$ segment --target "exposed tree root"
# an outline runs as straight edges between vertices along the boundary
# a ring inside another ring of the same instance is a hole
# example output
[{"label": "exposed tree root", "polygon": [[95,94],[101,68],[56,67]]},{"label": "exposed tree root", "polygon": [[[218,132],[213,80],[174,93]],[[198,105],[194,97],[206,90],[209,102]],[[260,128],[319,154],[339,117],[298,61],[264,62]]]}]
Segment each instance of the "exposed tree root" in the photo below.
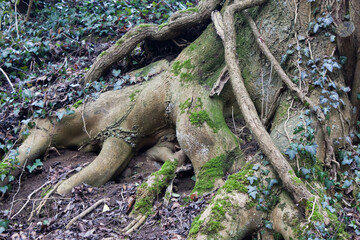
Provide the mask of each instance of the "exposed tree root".
[{"label": "exposed tree root", "polygon": [[239,65],[238,59],[236,55],[236,35],[234,21],[234,13],[256,5],[263,4],[266,0],[245,0],[240,2],[235,2],[227,7],[224,12],[223,19],[218,11],[213,13],[213,21],[218,32],[224,32],[224,37],[223,39],[225,51],[225,58],[230,75],[230,81],[238,103],[245,120],[264,153],[268,158],[283,182],[285,187],[293,196],[296,201],[299,202],[310,199],[312,195],[301,180],[297,183],[295,182],[293,170],[288,162],[274,144],[270,136],[267,132],[258,116],[257,112],[244,84]]},{"label": "exposed tree root", "polygon": [[117,43],[101,54],[97,58],[88,72],[85,77],[85,82],[89,82],[97,80],[102,74],[107,69],[112,65],[130,54],[133,49],[137,46],[137,44],[147,39],[152,40],[166,40],[171,39],[181,34],[184,29],[203,23],[209,19],[212,11],[217,7],[221,0],[202,0],[199,4],[195,11],[180,11],[173,14],[167,24],[158,25],[152,24],[148,24],[140,25],[132,29],[121,38]]},{"label": "exposed tree root", "polygon": [[154,160],[164,162],[163,166],[159,171],[152,174],[149,179],[138,188],[136,195],[136,202],[130,216],[135,217],[135,218],[123,231],[129,234],[135,230],[143,224],[150,213],[152,208],[152,203],[156,196],[160,194],[162,190],[166,188],[174,178],[177,166],[180,166],[184,164],[186,156],[182,150],[175,152],[174,153],[175,147],[174,143],[161,141],[156,145],[147,151],[147,155]]},{"label": "exposed tree root", "polygon": [[248,21],[254,35],[257,40],[256,42],[264,54],[268,59],[271,63],[281,79],[291,91],[295,93],[298,98],[300,99],[303,104],[307,103],[316,116],[319,123],[323,132],[326,145],[326,155],[324,161],[325,167],[326,165],[329,169],[332,165],[335,170],[340,168],[340,164],[336,161],[335,156],[334,148],[330,137],[327,130],[329,127],[325,116],[321,109],[315,104],[313,100],[306,96],[296,84],[292,82],[279,63],[276,59],[272,54],[264,41],[261,36],[258,30],[254,21],[246,11],[242,12],[246,17]]}]

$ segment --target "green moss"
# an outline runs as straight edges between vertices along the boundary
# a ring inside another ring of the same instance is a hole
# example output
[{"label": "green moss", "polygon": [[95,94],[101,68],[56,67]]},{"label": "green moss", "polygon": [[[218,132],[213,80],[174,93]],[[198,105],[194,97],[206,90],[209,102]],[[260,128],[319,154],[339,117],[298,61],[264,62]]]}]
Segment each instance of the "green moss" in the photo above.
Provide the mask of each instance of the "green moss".
[{"label": "green moss", "polygon": [[195,218],[192,223],[191,226],[189,233],[189,237],[192,236],[197,235],[199,231],[201,226],[202,226],[204,221],[202,220],[198,220],[200,219],[200,215],[196,217]]},{"label": "green moss", "polygon": [[168,25],[168,22],[164,23],[163,23],[158,26],[158,30],[160,30],[164,27]]},{"label": "green moss", "polygon": [[192,8],[190,8],[183,10],[178,11],[178,12],[183,13],[197,13],[199,11],[198,8],[194,7]]},{"label": "green moss", "polygon": [[205,232],[207,234],[214,234],[223,229],[224,229],[224,227],[221,223],[221,222],[213,220],[209,220],[211,221],[207,222],[205,228],[203,232]]},{"label": "green moss", "polygon": [[144,28],[154,26],[153,24],[141,24],[137,26],[140,28]]},{"label": "green moss", "polygon": [[106,51],[104,51],[100,53],[99,56],[100,57],[102,57],[108,54],[108,52]]},{"label": "green moss", "polygon": [[286,207],[286,203],[284,202],[278,205],[281,210],[284,211],[285,207]]},{"label": "green moss", "polygon": [[181,109],[181,114],[186,113],[184,112],[189,112],[189,107],[190,109],[192,102],[191,104],[191,100],[189,97],[185,102],[179,105],[180,111]]},{"label": "green moss", "polygon": [[303,183],[301,179],[297,177],[293,171],[294,170],[289,170],[289,174],[291,175],[291,179],[293,182],[294,183],[300,185],[298,184],[303,184]]},{"label": "green moss", "polygon": [[140,90],[136,90],[135,92],[131,93],[129,97],[130,99],[130,101],[134,101],[137,94],[138,92],[139,94]]},{"label": "green moss", "polygon": [[273,124],[273,126],[276,126],[285,119],[287,118],[287,113],[289,106],[290,108],[290,103],[287,101],[281,101],[279,106],[274,117]]},{"label": "green moss", "polygon": [[[306,207],[305,212],[306,210],[306,215],[310,215],[312,212],[311,221],[322,221],[324,220],[324,216],[320,213],[318,204],[317,203],[317,202],[314,203],[315,198],[313,195],[306,203]],[[314,207],[314,212],[313,210]]]},{"label": "green moss", "polygon": [[183,62],[177,61],[174,62],[172,67],[172,71],[176,77],[180,75],[180,81],[183,82],[189,82],[193,80],[194,79],[194,75],[188,72],[191,71],[194,67],[195,66],[191,64],[191,60],[189,59]]},{"label": "green moss", "polygon": [[214,187],[215,180],[223,177],[225,172],[229,170],[236,158],[238,154],[238,148],[234,151],[227,154],[223,154],[217,157],[210,160],[201,167],[197,176],[195,186],[192,192],[198,192],[199,196],[206,192],[211,191]]},{"label": "green moss", "polygon": [[123,37],[121,38],[118,40],[117,39],[116,45],[119,46],[123,44],[125,42]]},{"label": "green moss", "polygon": [[151,175],[156,177],[155,181],[151,187],[149,187],[149,191],[156,194],[156,195],[160,193],[162,189],[164,189],[168,184],[175,176],[175,171],[178,164],[178,160],[167,160],[162,166],[160,170],[156,172],[151,174]]},{"label": "green moss", "polygon": [[134,206],[134,210],[145,215],[151,214],[152,204],[155,196],[159,194],[168,184],[175,175],[175,171],[178,164],[178,160],[167,160],[162,166],[160,170],[151,175],[156,177],[151,187],[146,182],[141,185],[138,189],[137,195],[138,199]]},{"label": "green moss", "polygon": [[190,121],[192,125],[199,126],[206,122],[209,127],[216,133],[218,130],[217,126],[214,123],[210,118],[208,113],[204,110],[201,110],[197,112],[191,112],[189,118]]},{"label": "green moss", "polygon": [[[242,170],[237,173],[230,175],[222,188],[226,190],[228,192],[236,191],[244,193],[248,192],[247,186],[251,185],[250,184],[249,180],[247,178],[250,176],[254,175],[254,171],[252,169],[252,164],[247,164]],[[256,182],[252,185],[256,185],[257,180]]]},{"label": "green moss", "polygon": [[256,206],[257,204],[257,202],[253,200],[248,201],[250,200],[248,200],[246,204],[246,208],[249,209],[250,209]]},{"label": "green moss", "polygon": [[144,215],[148,215],[151,214],[152,208],[153,199],[150,197],[144,197],[137,200],[134,206],[134,209],[138,212],[139,212]]}]

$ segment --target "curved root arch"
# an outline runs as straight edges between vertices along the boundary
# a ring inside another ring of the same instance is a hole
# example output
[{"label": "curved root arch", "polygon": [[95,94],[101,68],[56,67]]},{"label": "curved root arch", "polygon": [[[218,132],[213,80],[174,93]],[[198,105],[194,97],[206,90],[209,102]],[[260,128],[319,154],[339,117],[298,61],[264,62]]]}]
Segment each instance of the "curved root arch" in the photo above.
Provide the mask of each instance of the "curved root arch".
[{"label": "curved root arch", "polygon": [[202,0],[197,8],[186,11],[181,11],[177,12],[172,16],[167,24],[158,25],[152,24],[146,24],[140,25],[132,29],[128,32],[112,46],[97,57],[94,63],[85,76],[84,83],[95,81],[102,75],[102,73],[112,65],[130,54],[133,49],[137,46],[137,44],[147,39],[152,40],[164,40],[171,39],[181,34],[184,29],[203,23],[209,19],[213,10],[220,4],[221,0]]}]

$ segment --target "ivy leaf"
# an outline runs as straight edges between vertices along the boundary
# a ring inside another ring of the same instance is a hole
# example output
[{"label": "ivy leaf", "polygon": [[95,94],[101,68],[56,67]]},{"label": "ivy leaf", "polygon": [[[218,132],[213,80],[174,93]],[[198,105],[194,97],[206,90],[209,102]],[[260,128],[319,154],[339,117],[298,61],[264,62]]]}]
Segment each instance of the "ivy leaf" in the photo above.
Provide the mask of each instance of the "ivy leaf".
[{"label": "ivy leaf", "polygon": [[255,164],[252,169],[253,170],[257,171],[259,169],[260,165],[259,164]]},{"label": "ivy leaf", "polygon": [[352,180],[348,181],[350,180],[345,180],[342,187],[343,189],[348,188],[352,185]]},{"label": "ivy leaf", "polygon": [[335,185],[333,181],[327,178],[326,178],[324,182],[326,189],[329,189]]},{"label": "ivy leaf", "polygon": [[346,87],[342,86],[341,89],[343,92],[347,93],[351,91],[350,87]]},{"label": "ivy leaf", "polygon": [[64,111],[60,112],[56,112],[56,114],[58,122],[62,120],[61,119],[65,116],[66,112]]},{"label": "ivy leaf", "polygon": [[340,62],[343,66],[346,62],[347,60],[347,57],[345,56],[340,56]]},{"label": "ivy leaf", "polygon": [[0,187],[0,192],[5,193],[6,193],[9,188],[8,185],[4,185],[6,186]]},{"label": "ivy leaf", "polygon": [[344,196],[340,193],[335,193],[335,195],[334,195],[337,200],[340,201],[341,201],[341,200],[343,197]]},{"label": "ivy leaf", "polygon": [[320,104],[322,104],[322,105],[327,103],[328,101],[328,99],[323,96],[320,96]]},{"label": "ivy leaf", "polygon": [[330,36],[330,41],[333,42],[335,42],[336,37],[333,35]]},{"label": "ivy leaf", "polygon": [[257,193],[257,191],[252,191],[254,192],[250,192],[249,195],[254,199],[256,199]]},{"label": "ivy leaf", "polygon": [[9,220],[4,219],[0,219],[0,234],[7,230],[8,229],[9,221]]},{"label": "ivy leaf", "polygon": [[249,176],[248,178],[247,176],[247,181],[248,179],[251,185],[254,183],[255,180],[256,182],[257,178],[256,176]]},{"label": "ivy leaf", "polygon": [[301,74],[301,79],[302,81],[309,76],[308,75],[305,71],[302,71]]},{"label": "ivy leaf", "polygon": [[320,27],[320,26],[317,22],[314,26],[313,31],[313,33],[317,33]]},{"label": "ivy leaf", "polygon": [[347,154],[346,156],[345,154],[343,161],[340,163],[343,165],[350,165],[353,161],[353,159],[352,158],[348,158]]},{"label": "ivy leaf", "polygon": [[297,153],[297,151],[292,149],[290,149],[288,148],[285,153],[286,154],[289,156],[290,160],[293,160],[295,157]]},{"label": "ivy leaf", "polygon": [[329,71],[332,72],[333,70],[333,65],[329,63],[324,63],[323,66],[324,67]]},{"label": "ivy leaf", "polygon": [[301,170],[302,174],[305,176],[311,173],[310,169],[309,169],[302,167]]},{"label": "ivy leaf", "polygon": [[120,70],[113,69],[112,71],[112,75],[115,77],[117,77],[121,74],[121,70],[119,69]]},{"label": "ivy leaf", "polygon": [[266,220],[265,219],[265,224],[264,224],[266,228],[271,229],[273,229],[272,224],[270,221]]},{"label": "ivy leaf", "polygon": [[267,189],[268,187],[269,191],[273,186],[274,185],[279,183],[277,179],[270,179],[268,185]]},{"label": "ivy leaf", "polygon": [[329,107],[324,107],[322,110],[325,115],[327,115],[327,114],[329,111]]},{"label": "ivy leaf", "polygon": [[333,19],[331,15],[327,15],[329,16],[323,18],[323,22],[325,25],[325,27],[329,26],[331,23],[332,25]]},{"label": "ivy leaf", "polygon": [[314,155],[312,156],[316,155],[317,149],[317,144],[312,144],[314,145],[306,145],[305,147],[305,151],[306,151],[312,155]]},{"label": "ivy leaf", "polygon": [[[304,54],[306,57],[310,57],[310,50],[307,46],[305,49],[304,47]],[[311,62],[312,63],[313,63],[312,59]]]}]

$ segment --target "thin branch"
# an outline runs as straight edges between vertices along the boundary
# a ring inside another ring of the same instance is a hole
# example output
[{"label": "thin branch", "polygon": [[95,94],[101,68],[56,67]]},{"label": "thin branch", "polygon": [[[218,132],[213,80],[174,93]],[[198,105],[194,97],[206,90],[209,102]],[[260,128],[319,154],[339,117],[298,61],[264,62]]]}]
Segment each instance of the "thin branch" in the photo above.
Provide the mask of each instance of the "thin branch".
[{"label": "thin branch", "polygon": [[92,211],[102,203],[103,203],[109,200],[109,198],[106,198],[102,199],[98,201],[90,207],[75,217],[67,224],[65,228],[67,229],[71,228],[69,227],[79,219],[85,216]]},{"label": "thin branch", "polygon": [[51,182],[49,181],[46,182],[38,188],[36,189],[28,195],[26,202],[25,202],[18,212],[11,216],[11,220],[12,219],[20,213],[27,205],[31,199],[32,195],[39,191],[45,186]]},{"label": "thin branch", "polygon": [[14,87],[9,78],[5,71],[0,67],[0,70],[4,75],[12,89],[13,92],[15,92],[15,91]]}]

